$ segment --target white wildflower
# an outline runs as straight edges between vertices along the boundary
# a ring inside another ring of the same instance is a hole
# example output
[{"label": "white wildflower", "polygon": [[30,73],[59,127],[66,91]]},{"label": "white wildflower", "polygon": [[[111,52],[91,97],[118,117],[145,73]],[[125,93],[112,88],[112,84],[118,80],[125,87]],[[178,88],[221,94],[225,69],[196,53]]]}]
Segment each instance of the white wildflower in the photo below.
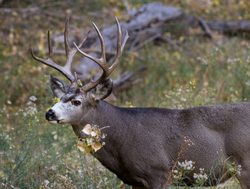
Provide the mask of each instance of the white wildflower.
[{"label": "white wildflower", "polygon": [[37,108],[35,102],[37,99],[35,96],[31,96],[26,104],[26,106],[23,112],[23,114],[25,117],[28,116],[33,116],[38,113]]},{"label": "white wildflower", "polygon": [[237,167],[237,175],[240,176],[241,175],[242,167],[243,166],[239,165]]},{"label": "white wildflower", "polygon": [[172,172],[177,174],[178,172],[178,170],[173,170]]},{"label": "white wildflower", "polygon": [[35,96],[30,96],[29,99],[30,101],[35,102],[37,101],[37,97]]},{"label": "white wildflower", "polygon": [[184,162],[179,162],[178,160],[178,166],[184,170],[189,170],[187,171],[192,170],[194,169],[194,162],[190,160],[190,161],[185,160]]},{"label": "white wildflower", "polygon": [[97,136],[97,133],[95,131],[91,131],[90,135],[93,137]]},{"label": "white wildflower", "polygon": [[195,183],[199,185],[199,186],[203,186],[204,184],[208,179],[208,177],[206,173],[204,173],[204,168],[200,168],[199,171],[201,172],[197,173],[194,173],[193,176],[194,180],[195,178]]},{"label": "white wildflower", "polygon": [[47,187],[48,187],[49,183],[50,183],[49,180],[45,179],[47,180],[44,180],[44,186]]},{"label": "white wildflower", "polygon": [[82,132],[86,134],[86,135],[90,135],[92,131],[92,126],[90,124],[86,124],[84,128],[83,127]]}]

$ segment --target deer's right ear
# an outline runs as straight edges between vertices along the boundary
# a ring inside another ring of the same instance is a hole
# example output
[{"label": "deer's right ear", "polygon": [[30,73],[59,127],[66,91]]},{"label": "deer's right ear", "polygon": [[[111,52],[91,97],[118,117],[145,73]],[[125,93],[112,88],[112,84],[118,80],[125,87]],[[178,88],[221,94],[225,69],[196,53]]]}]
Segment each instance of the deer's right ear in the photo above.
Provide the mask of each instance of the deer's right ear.
[{"label": "deer's right ear", "polygon": [[65,87],[66,87],[65,83],[57,78],[56,78],[52,76],[50,76],[50,86],[53,93],[56,97],[61,98],[66,92]]}]

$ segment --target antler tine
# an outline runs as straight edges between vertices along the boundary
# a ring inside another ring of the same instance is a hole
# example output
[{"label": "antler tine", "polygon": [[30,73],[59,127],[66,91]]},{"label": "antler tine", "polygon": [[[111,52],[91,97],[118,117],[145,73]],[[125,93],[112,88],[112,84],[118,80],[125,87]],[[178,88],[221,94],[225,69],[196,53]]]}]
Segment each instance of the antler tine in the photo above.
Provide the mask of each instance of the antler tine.
[{"label": "antler tine", "polygon": [[[94,22],[93,21],[93,25],[99,37],[101,46],[101,50],[102,54],[100,59],[101,61],[99,62],[105,61],[106,63],[106,51],[103,37],[100,32],[100,31]],[[103,68],[105,68],[105,64],[100,64],[101,68],[103,65]]]},{"label": "antler tine", "polygon": [[48,40],[48,47],[49,53],[49,57],[51,57],[52,53],[53,53],[51,45],[50,35],[50,31],[48,30],[47,38]]},{"label": "antler tine", "polygon": [[101,67],[103,72],[102,73],[100,77],[95,81],[92,80],[88,83],[82,87],[82,90],[86,92],[97,86],[100,82],[108,78],[108,77],[113,71],[117,65],[119,61],[118,61],[121,55],[124,48],[126,42],[128,38],[128,34],[126,30],[124,41],[122,42],[122,33],[120,25],[118,20],[116,17],[117,31],[118,35],[117,44],[116,56],[115,57],[113,63],[109,68],[109,66],[106,59],[106,54],[104,41],[103,36],[102,36],[100,31],[94,22],[93,25],[98,35],[100,41],[101,47],[101,56],[100,58],[96,58],[84,52],[74,43],[75,46],[80,53],[84,56],[90,59],[96,63]]},{"label": "antler tine", "polygon": [[78,49],[76,48],[81,48],[83,44],[86,40],[88,36],[89,32],[88,32],[86,36],[83,38],[79,44],[80,45],[76,45],[74,42],[74,44],[76,47],[70,49],[69,45],[68,48],[69,49],[71,50],[66,53],[68,53],[67,58],[66,64],[65,64],[64,68],[70,70],[71,72],[71,67],[73,60],[74,57]]},{"label": "antler tine", "polygon": [[[69,22],[69,18],[66,18],[65,24],[64,37],[65,52],[67,59],[65,66],[64,64],[64,69],[69,70],[67,71],[71,72],[71,67],[73,60],[74,57],[77,51],[77,48],[73,47],[75,48],[70,48],[68,37],[69,33],[68,35]],[[79,46],[80,49],[81,47],[86,40],[88,36],[89,31],[86,36],[81,40],[78,46]],[[75,74],[74,76],[74,77],[76,81]]]},{"label": "antler tine", "polygon": [[121,27],[117,18],[118,17],[115,17],[117,26],[117,32],[118,36],[117,43],[116,55],[114,59],[113,64],[110,66],[108,76],[111,74],[116,67],[118,65],[120,56],[121,56],[126,43],[129,37],[127,30],[125,32],[125,36],[123,42],[121,42],[122,34]]},{"label": "antler tine", "polygon": [[68,53],[69,49],[68,34],[69,20],[68,16],[65,21],[65,25],[64,36],[64,40],[65,52],[67,59],[68,57],[69,51]]}]

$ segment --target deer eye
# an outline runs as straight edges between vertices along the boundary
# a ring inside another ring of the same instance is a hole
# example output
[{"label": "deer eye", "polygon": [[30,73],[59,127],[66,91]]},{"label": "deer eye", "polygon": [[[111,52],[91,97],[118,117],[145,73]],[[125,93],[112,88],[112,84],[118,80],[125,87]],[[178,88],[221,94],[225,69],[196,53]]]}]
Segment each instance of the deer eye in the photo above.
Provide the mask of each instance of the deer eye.
[{"label": "deer eye", "polygon": [[82,103],[81,102],[80,100],[72,99],[71,101],[72,105],[77,106],[78,106]]}]

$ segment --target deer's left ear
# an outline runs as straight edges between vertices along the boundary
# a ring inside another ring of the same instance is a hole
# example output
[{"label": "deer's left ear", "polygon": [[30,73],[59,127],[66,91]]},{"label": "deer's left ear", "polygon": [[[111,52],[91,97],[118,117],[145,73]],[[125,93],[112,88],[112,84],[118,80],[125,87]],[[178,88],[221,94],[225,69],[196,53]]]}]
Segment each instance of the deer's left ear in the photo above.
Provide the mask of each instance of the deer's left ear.
[{"label": "deer's left ear", "polygon": [[102,100],[106,98],[110,95],[112,91],[113,83],[111,79],[108,79],[103,82],[97,85],[97,86],[94,91],[89,92],[92,94],[89,94],[92,101],[97,101]]}]

